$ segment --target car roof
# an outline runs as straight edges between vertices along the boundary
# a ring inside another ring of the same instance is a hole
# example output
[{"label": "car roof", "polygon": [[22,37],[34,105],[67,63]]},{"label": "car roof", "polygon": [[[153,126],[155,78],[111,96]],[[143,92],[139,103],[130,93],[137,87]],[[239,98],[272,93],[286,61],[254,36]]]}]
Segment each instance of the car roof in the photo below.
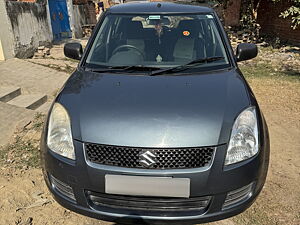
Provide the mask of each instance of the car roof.
[{"label": "car roof", "polygon": [[131,2],[123,4],[119,4],[112,7],[109,10],[110,13],[212,13],[214,9],[207,7],[191,5],[175,3],[165,2],[148,2],[142,1],[144,2]]}]

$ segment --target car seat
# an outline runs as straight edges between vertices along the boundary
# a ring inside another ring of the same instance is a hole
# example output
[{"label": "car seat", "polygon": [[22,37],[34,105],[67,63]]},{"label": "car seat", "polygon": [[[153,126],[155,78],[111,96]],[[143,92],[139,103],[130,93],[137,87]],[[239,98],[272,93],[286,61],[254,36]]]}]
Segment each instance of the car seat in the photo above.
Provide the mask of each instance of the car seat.
[{"label": "car seat", "polygon": [[126,44],[131,45],[137,48],[142,52],[144,53],[145,48],[145,44],[143,34],[143,27],[141,22],[139,21],[131,21],[127,24],[126,29],[125,37],[126,41]]},{"label": "car seat", "polygon": [[199,58],[203,58],[206,57],[205,46],[203,37],[199,29],[198,30],[199,24],[194,20],[184,20],[179,22],[178,28],[178,37],[179,37],[176,42],[174,47],[173,54],[174,61],[191,61]]}]

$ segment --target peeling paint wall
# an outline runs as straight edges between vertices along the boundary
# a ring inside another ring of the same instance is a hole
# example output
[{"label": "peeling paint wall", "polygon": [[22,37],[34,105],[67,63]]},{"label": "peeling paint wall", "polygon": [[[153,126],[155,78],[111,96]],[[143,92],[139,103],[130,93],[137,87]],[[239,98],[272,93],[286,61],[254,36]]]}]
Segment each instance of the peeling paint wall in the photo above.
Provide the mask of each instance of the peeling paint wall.
[{"label": "peeling paint wall", "polygon": [[88,24],[87,18],[85,14],[85,6],[83,5],[73,5],[74,21],[74,30],[73,34],[75,35],[75,38],[81,38],[83,37],[83,33],[82,26],[86,24]]},{"label": "peeling paint wall", "polygon": [[74,20],[75,20],[74,16],[73,5],[73,0],[66,0],[68,12],[69,18],[69,22],[72,33],[72,38],[75,38],[75,24]]},{"label": "peeling paint wall", "polygon": [[94,25],[97,23],[95,9],[94,3],[89,3],[91,4],[73,5],[73,16],[74,24],[73,33],[76,39],[77,38],[82,38],[83,36],[83,31],[82,26],[85,25]]},{"label": "peeling paint wall", "polygon": [[45,45],[50,45],[52,41],[52,37],[51,28],[49,24],[48,16],[47,11],[47,1],[46,0],[35,3],[23,2],[10,1],[6,1],[6,8],[8,17],[10,21],[15,44],[14,45],[14,49],[15,57],[21,58],[25,58],[32,57],[38,46]]}]

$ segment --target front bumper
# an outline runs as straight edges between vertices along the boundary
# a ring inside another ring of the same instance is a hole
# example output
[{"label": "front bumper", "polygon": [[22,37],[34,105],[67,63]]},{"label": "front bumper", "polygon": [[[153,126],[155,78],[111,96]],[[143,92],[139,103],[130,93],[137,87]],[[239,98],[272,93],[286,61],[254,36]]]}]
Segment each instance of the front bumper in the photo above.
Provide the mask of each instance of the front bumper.
[{"label": "front bumper", "polygon": [[[177,223],[198,223],[214,221],[230,217],[242,212],[250,206],[261,191],[266,178],[269,156],[269,149],[268,144],[264,143],[261,150],[258,155],[246,161],[236,164],[230,166],[224,167],[224,162],[227,145],[222,145],[216,148],[215,157],[212,164],[209,168],[203,169],[163,170],[131,169],[94,165],[86,162],[82,143],[74,140],[74,144],[76,151],[76,161],[69,160],[58,155],[49,150],[42,139],[41,144],[43,169],[45,180],[49,189],[56,200],[63,206],[73,211],[92,217],[104,220],[122,223],[164,223],[168,222]],[[161,176],[180,178],[190,178],[191,182],[190,187],[190,199],[201,197],[210,196],[210,201],[206,208],[201,210],[177,210],[173,211],[157,210],[141,210],[133,208],[99,206],[95,207],[88,198],[87,193],[92,192],[105,194],[105,174],[128,175]],[[230,206],[224,208],[224,203],[228,193],[251,184],[251,193],[241,200]],[[51,181],[51,175],[71,187],[75,200],[65,195],[60,191],[54,187]]]}]

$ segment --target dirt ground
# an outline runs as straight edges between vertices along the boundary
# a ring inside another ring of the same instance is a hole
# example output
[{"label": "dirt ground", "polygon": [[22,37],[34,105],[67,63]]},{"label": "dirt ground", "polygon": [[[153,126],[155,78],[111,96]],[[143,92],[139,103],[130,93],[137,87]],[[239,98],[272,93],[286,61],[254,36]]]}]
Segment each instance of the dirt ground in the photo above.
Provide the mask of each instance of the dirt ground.
[{"label": "dirt ground", "polygon": [[[268,123],[271,141],[271,157],[269,171],[266,183],[262,192],[255,203],[247,210],[243,213],[230,219],[215,223],[211,223],[211,225],[224,224],[232,225],[257,224],[270,224],[300,225],[300,219],[300,101],[300,79],[294,79],[294,75],[290,77],[277,76],[251,76],[252,71],[246,67],[258,65],[260,60],[258,59],[247,64],[242,65],[242,69],[245,73],[248,80],[256,96]],[[71,224],[86,225],[99,224],[111,224],[85,217],[69,211],[57,204],[49,193],[44,183],[41,171],[38,167],[38,159],[33,158],[29,155],[31,150],[35,151],[30,142],[25,142],[26,148],[28,151],[13,157],[24,142],[17,143],[5,152],[4,161],[0,163],[0,224],[17,224],[21,225],[40,224]],[[23,131],[22,137],[37,144],[39,137],[41,124],[34,123]],[[296,70],[293,74],[300,76],[300,71]],[[33,163],[22,163],[27,160]],[[259,73],[267,70],[255,71]]]}]

